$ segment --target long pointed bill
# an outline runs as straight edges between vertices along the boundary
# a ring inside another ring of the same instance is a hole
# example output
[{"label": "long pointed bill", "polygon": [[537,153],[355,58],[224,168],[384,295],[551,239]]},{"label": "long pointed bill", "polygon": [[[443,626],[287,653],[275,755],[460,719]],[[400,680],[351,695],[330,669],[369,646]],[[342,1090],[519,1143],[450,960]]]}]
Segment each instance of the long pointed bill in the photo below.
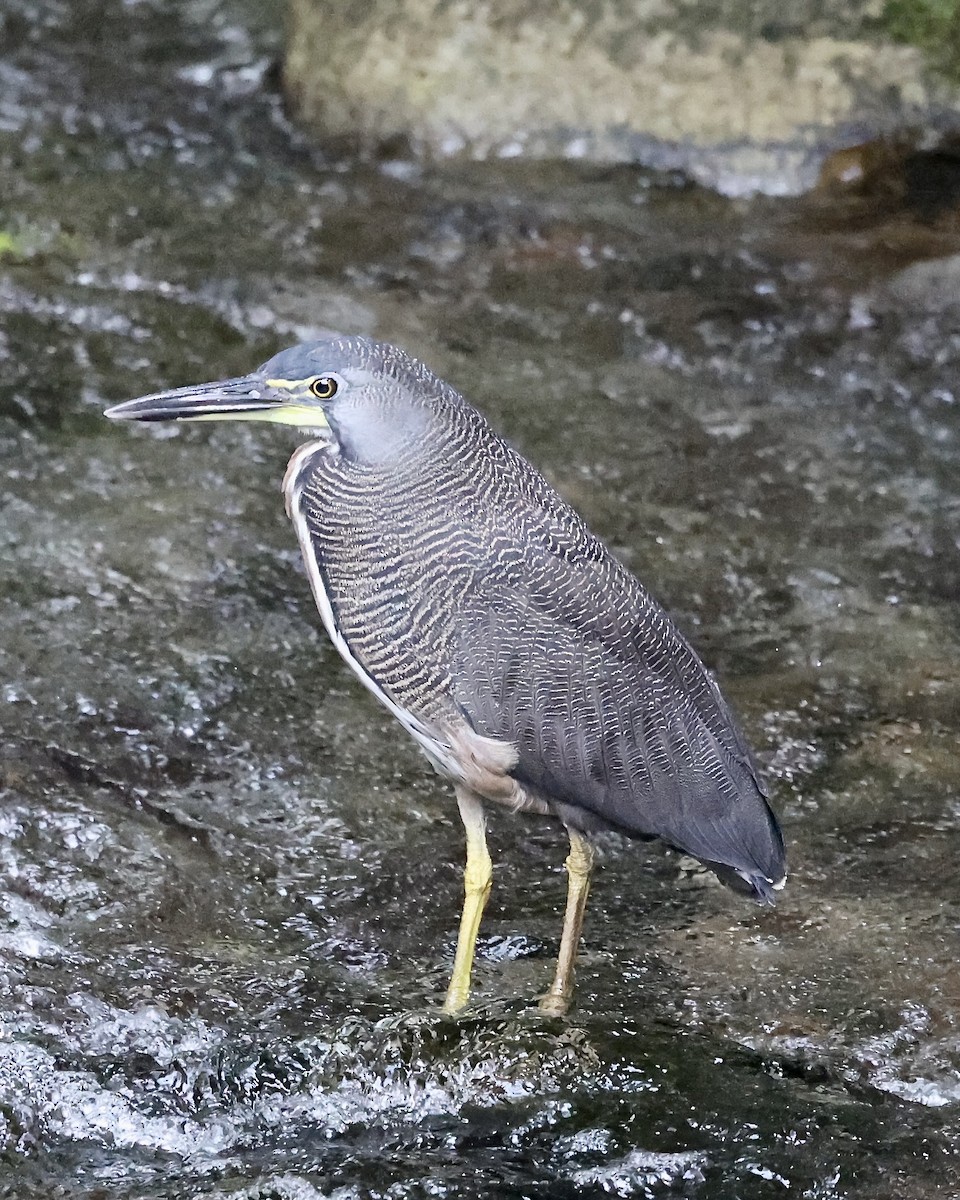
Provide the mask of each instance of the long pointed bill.
[{"label": "long pointed bill", "polygon": [[316,429],[328,429],[328,424],[320,405],[296,400],[283,393],[282,381],[268,381],[256,374],[242,377],[167,391],[125,402],[107,409],[104,415],[111,419],[147,422],[166,421],[260,421]]}]

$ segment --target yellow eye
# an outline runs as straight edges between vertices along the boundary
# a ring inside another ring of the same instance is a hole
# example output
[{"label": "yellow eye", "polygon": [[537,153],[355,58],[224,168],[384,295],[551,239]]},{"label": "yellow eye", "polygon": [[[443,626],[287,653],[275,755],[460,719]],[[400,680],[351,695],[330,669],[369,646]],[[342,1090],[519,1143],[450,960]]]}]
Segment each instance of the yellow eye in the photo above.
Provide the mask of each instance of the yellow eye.
[{"label": "yellow eye", "polygon": [[320,376],[313,380],[309,385],[312,395],[319,400],[324,401],[330,400],[335,396],[339,389],[339,384],[335,378],[328,376]]}]

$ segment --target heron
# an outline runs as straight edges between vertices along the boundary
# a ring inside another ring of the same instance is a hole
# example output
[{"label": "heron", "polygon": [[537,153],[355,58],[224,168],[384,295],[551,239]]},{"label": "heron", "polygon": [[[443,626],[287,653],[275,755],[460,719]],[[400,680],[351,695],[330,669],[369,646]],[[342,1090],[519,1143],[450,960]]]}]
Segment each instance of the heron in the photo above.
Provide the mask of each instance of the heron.
[{"label": "heron", "polygon": [[783,838],[754,759],[718,684],[661,606],[554,488],[457,390],[400,348],[364,337],[331,334],[284,350],[248,375],[152,394],[111,407],[107,417],[141,422],[246,420],[294,426],[308,436],[289,461],[281,486],[322,624],[347,666],[415,741],[437,772],[452,783],[466,838],[464,895],[453,967],[442,1010],[456,1015],[468,1004],[478,928],[492,885],[492,863],[485,839],[488,805],[556,818],[568,833],[566,904],[555,973],[538,1006],[546,1015],[561,1016],[569,1007],[598,831],[612,830],[636,839],[657,840],[700,861],[730,888],[768,906],[787,877]]}]

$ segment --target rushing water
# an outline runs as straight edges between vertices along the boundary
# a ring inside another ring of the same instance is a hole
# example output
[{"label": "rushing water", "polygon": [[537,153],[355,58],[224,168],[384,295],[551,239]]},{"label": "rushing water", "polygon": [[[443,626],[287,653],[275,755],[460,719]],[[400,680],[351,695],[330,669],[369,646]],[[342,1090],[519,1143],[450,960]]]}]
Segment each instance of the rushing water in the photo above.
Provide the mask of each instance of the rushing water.
[{"label": "rushing water", "polygon": [[[829,194],[797,202],[731,202],[645,171],[507,163],[426,168],[404,159],[362,163],[342,147],[309,144],[285,119],[273,73],[279,15],[251,2],[5,0],[0,26],[0,1195],[28,1200],[57,1196],[274,1198],[687,1196],[703,1199],[952,1197],[960,1193],[960,401],[960,272],[954,215]],[[326,326],[399,341],[461,387],[555,482],[665,602],[722,678],[766,767],[789,842],[792,878],[775,912],[755,909],[658,848],[605,840],[587,922],[577,1005],[567,1022],[543,1021],[529,1002],[548,981],[563,902],[562,833],[533,819],[492,816],[495,885],[477,971],[477,1003],[459,1023],[439,1016],[460,898],[462,837],[451,796],[323,639],[277,489],[292,441],[287,432],[240,426],[132,429],[103,421],[104,405],[158,388],[247,371],[281,347]]]}]

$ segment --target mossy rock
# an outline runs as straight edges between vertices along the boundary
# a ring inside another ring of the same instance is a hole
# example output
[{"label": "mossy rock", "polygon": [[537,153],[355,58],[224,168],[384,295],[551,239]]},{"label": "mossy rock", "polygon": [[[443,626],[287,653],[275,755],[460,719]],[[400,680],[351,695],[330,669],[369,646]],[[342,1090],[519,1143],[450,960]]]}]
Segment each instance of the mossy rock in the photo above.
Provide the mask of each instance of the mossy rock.
[{"label": "mossy rock", "polygon": [[574,158],[684,170],[693,178],[728,193],[795,193],[814,185],[820,164],[830,151],[909,127],[920,130],[960,121],[960,88],[941,71],[943,31],[956,29],[958,4],[893,0],[886,6],[825,0],[784,8],[766,0],[691,4],[677,0],[553,0],[534,4],[470,5],[457,0],[367,0],[336,6],[321,0],[291,0],[285,83],[293,107],[321,139],[345,139],[375,152],[436,156]]}]

